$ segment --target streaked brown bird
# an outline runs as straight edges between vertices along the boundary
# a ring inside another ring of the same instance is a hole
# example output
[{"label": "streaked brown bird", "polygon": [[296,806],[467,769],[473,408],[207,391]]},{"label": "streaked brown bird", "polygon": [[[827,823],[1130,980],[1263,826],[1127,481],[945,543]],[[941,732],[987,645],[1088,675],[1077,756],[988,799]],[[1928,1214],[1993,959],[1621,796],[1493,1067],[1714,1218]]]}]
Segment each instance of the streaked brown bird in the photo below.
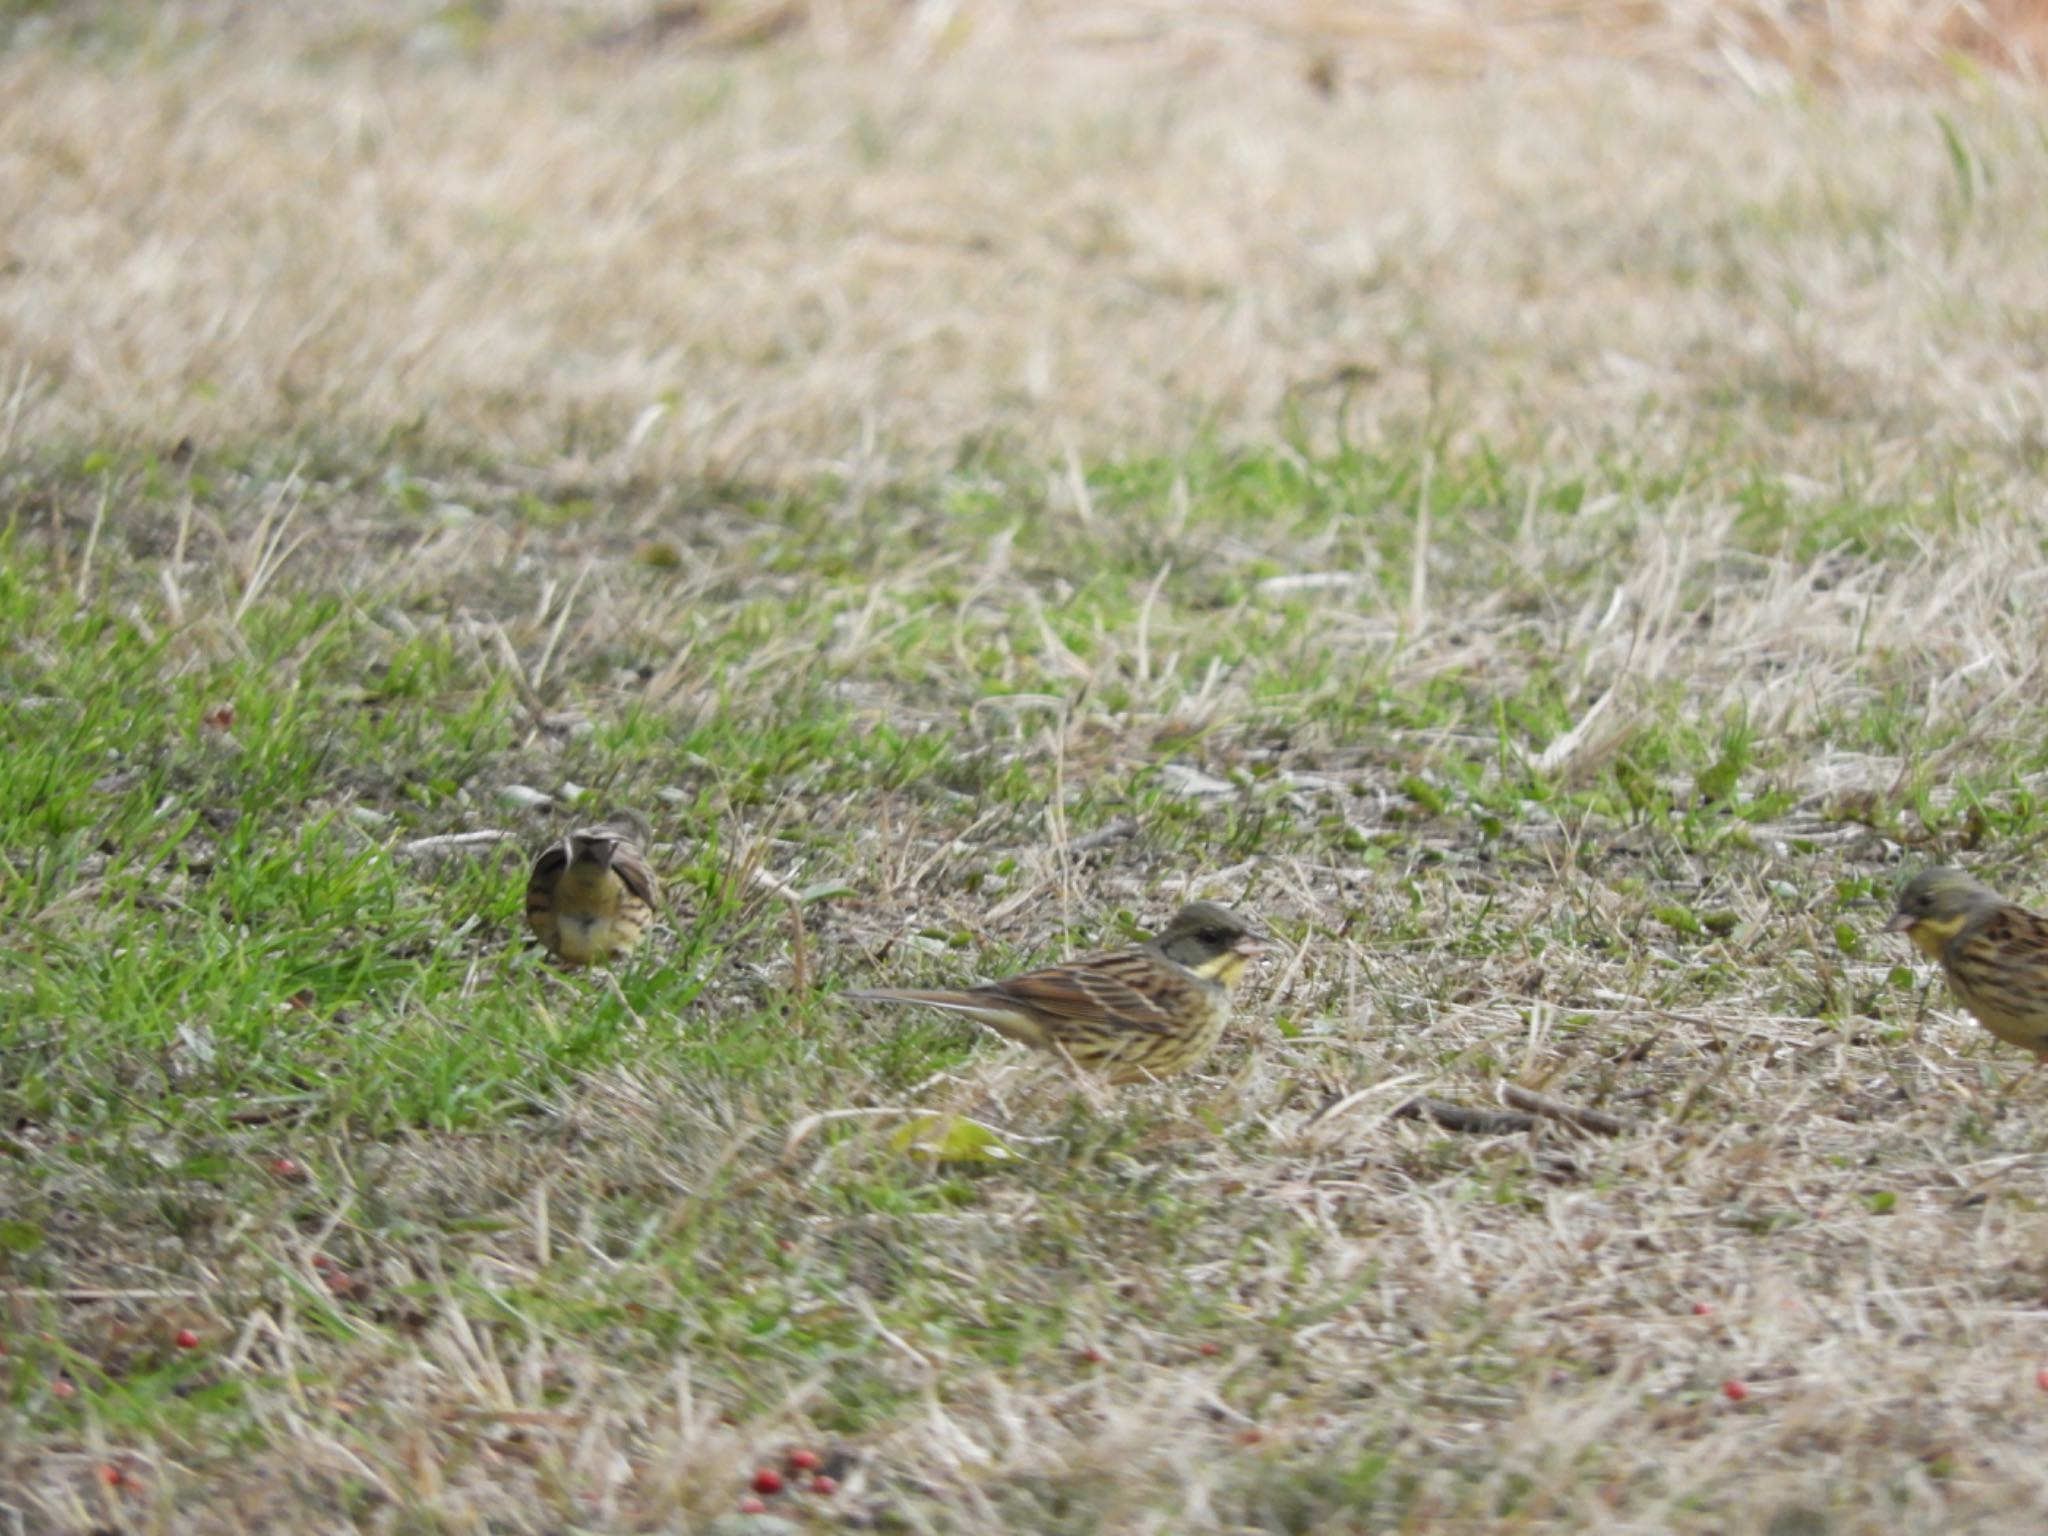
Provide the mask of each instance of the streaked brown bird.
[{"label": "streaked brown bird", "polygon": [[657,882],[637,845],[613,830],[596,828],[575,831],[542,853],[534,863],[526,889],[525,908],[528,925],[538,940],[561,961],[572,966],[599,963],[630,953],[642,941],[659,899]]},{"label": "streaked brown bird", "polygon": [[1923,870],[1902,891],[1897,910],[1883,931],[1905,934],[1921,953],[1940,962],[1956,999],[1997,1039],[2031,1050],[2048,1063],[2048,919],[2008,902],[1988,887],[1958,869],[1937,867]]},{"label": "streaked brown bird", "polygon": [[908,1002],[965,1014],[1008,1038],[1034,1048],[1060,1054],[1119,1083],[1163,1077],[1196,1067],[1210,1054],[1230,1016],[1232,994],[1248,962],[1264,952],[1266,940],[1245,921],[1220,905],[1200,901],[1183,907],[1160,934],[1138,944],[957,991],[898,989],[852,990],[844,995],[857,1000]]}]

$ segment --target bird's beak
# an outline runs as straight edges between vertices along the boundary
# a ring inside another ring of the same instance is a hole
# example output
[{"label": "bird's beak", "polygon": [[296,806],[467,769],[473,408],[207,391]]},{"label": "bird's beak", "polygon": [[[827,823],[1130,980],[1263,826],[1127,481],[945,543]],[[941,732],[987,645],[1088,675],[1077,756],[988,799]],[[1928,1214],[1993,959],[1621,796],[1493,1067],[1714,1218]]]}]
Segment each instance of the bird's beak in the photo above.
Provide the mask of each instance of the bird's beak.
[{"label": "bird's beak", "polygon": [[1911,914],[1900,910],[1892,916],[1881,931],[1887,934],[1907,932],[1915,926],[1918,920]]},{"label": "bird's beak", "polygon": [[1260,933],[1247,933],[1234,941],[1230,947],[1230,952],[1248,960],[1262,957],[1271,951],[1272,942],[1268,936]]},{"label": "bird's beak", "polygon": [[566,844],[569,857],[573,861],[579,857],[579,845],[581,856],[587,857],[603,868],[608,868],[612,865],[618,846],[617,839],[605,837],[571,837]]}]

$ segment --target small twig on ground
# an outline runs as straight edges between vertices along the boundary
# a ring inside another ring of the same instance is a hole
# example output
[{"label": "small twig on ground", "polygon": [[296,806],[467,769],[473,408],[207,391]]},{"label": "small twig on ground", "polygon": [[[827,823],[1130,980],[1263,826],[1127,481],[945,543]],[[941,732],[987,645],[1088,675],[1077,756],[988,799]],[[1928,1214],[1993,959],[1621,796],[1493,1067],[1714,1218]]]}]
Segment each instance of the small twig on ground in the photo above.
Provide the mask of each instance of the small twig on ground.
[{"label": "small twig on ground", "polygon": [[460,849],[484,848],[515,840],[514,833],[498,830],[484,830],[460,833],[435,835],[415,839],[400,845],[400,851],[406,855]]},{"label": "small twig on ground", "polygon": [[1617,1136],[1635,1129],[1633,1122],[1607,1112],[1575,1105],[1515,1084],[1503,1083],[1499,1094],[1504,1102],[1533,1114],[1557,1120],[1595,1134]]},{"label": "small twig on ground", "polygon": [[1040,878],[1021,888],[989,911],[983,920],[984,924],[991,927],[1011,915],[1039,897],[1051,882],[1049,878]]},{"label": "small twig on ground", "polygon": [[1141,825],[1135,818],[1123,818],[1110,823],[1071,841],[1067,846],[1068,852],[1076,854],[1088,851],[1133,837],[1141,830]]},{"label": "small twig on ground", "polygon": [[226,1117],[231,1124],[246,1126],[263,1125],[299,1117],[306,1113],[313,1101],[310,1095],[304,1097],[234,1110]]},{"label": "small twig on ground", "polygon": [[1446,1129],[1471,1134],[1505,1134],[1524,1133],[1534,1128],[1538,1121],[1535,1115],[1506,1111],[1469,1108],[1431,1097],[1424,1096],[1405,1101],[1392,1112],[1392,1118],[1426,1119]]},{"label": "small twig on ground", "polygon": [[801,901],[787,903],[787,908],[792,940],[791,968],[793,985],[798,994],[807,991],[810,985],[805,929]]},{"label": "small twig on ground", "polygon": [[801,905],[801,895],[796,888],[760,867],[756,866],[746,871],[748,880],[794,906]]},{"label": "small twig on ground", "polygon": [[545,705],[530,682],[514,647],[502,623],[494,623],[485,631],[494,639],[500,661],[505,673],[513,685],[516,694],[536,725],[547,713]]},{"label": "small twig on ground", "polygon": [[1511,1110],[1477,1109],[1426,1096],[1407,1100],[1393,1112],[1395,1118],[1427,1119],[1449,1130],[1473,1134],[1511,1134],[1528,1132],[1545,1119],[1555,1120],[1587,1132],[1604,1135],[1621,1135],[1635,1128],[1631,1121],[1605,1112],[1579,1106],[1512,1084],[1501,1084],[1500,1097],[1515,1108]]}]

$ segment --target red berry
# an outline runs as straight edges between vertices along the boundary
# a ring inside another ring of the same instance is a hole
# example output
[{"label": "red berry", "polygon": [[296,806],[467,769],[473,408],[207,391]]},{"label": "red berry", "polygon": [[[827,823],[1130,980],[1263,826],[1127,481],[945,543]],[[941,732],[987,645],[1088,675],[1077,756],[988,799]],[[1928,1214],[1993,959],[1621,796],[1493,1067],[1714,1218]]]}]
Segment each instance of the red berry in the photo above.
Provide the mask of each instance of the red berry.
[{"label": "red berry", "polygon": [[61,1400],[68,1400],[75,1396],[77,1389],[69,1380],[59,1377],[52,1381],[51,1390],[54,1396]]},{"label": "red berry", "polygon": [[1212,1357],[1220,1354],[1220,1346],[1213,1341],[1204,1341],[1198,1346],[1200,1355]]},{"label": "red berry", "polygon": [[1748,1388],[1741,1380],[1730,1379],[1723,1382],[1720,1389],[1724,1397],[1733,1402],[1742,1402],[1748,1395]]},{"label": "red berry", "polygon": [[836,1494],[840,1485],[835,1477],[821,1473],[812,1478],[809,1485],[809,1492],[822,1497],[828,1497]]},{"label": "red berry", "polygon": [[765,1513],[767,1506],[761,1498],[749,1495],[740,1500],[737,1507],[740,1513],[748,1515],[757,1515]]},{"label": "red berry", "polygon": [[785,1485],[781,1473],[772,1468],[763,1467],[757,1470],[753,1476],[751,1485],[755,1493],[766,1496],[780,1493]]},{"label": "red berry", "polygon": [[334,1262],[331,1258],[323,1253],[315,1253],[311,1258],[310,1262],[312,1267],[318,1270],[325,1270],[331,1268]]},{"label": "red berry", "polygon": [[189,1328],[179,1329],[175,1337],[175,1342],[178,1349],[188,1350],[196,1348],[200,1342],[198,1333]]},{"label": "red berry", "polygon": [[272,1159],[269,1167],[274,1177],[287,1181],[297,1181],[305,1178],[305,1169],[289,1157],[280,1156]]},{"label": "red berry", "polygon": [[808,1472],[816,1470],[821,1463],[819,1456],[813,1451],[806,1448],[792,1449],[787,1455],[786,1464],[791,1470],[799,1472]]},{"label": "red berry", "polygon": [[112,1463],[101,1463],[97,1469],[97,1475],[104,1484],[110,1487],[119,1487],[125,1478],[121,1469]]},{"label": "red berry", "polygon": [[2038,1369],[2035,1376],[2035,1382],[2038,1389],[2048,1393],[2048,1365]]},{"label": "red berry", "polygon": [[1702,1301],[1697,1301],[1692,1304],[1691,1310],[1694,1316],[1704,1316],[1712,1314],[1715,1309],[1712,1303]]},{"label": "red berry", "polygon": [[1077,1352],[1077,1359],[1082,1365],[1095,1366],[1103,1364],[1106,1358],[1101,1351],[1093,1347],[1087,1347]]},{"label": "red berry", "polygon": [[1264,1431],[1256,1426],[1241,1429],[1237,1436],[1238,1443],[1247,1446],[1255,1445],[1261,1443],[1265,1437]]}]

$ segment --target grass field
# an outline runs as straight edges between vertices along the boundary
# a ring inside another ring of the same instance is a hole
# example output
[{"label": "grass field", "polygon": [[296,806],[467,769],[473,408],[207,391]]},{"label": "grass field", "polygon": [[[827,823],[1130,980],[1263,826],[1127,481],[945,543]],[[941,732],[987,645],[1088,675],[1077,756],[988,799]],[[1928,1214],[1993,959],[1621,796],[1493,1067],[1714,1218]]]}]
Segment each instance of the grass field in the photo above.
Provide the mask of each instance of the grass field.
[{"label": "grass field", "polygon": [[[0,362],[0,1532],[1685,1532],[1702,1536],[2037,1531],[2048,1502],[2048,1093],[1880,928],[1902,871],[1941,857],[2042,905],[2048,740],[2040,612],[2048,579],[2048,158],[2023,6],[1970,13],[2014,28],[2008,51],[1870,6],[1855,56],[1765,10],[1319,8],[946,5],[0,9],[1,205]],[[945,1018],[846,1006],[844,987],[952,984],[1128,939],[1197,895],[1242,906],[1281,940],[1204,1073],[1110,1090]],[[611,973],[562,973],[525,945],[519,894],[531,855],[578,820],[641,815],[670,901],[648,949]],[[1419,1096],[1490,1110],[1512,1084],[1621,1117],[1622,1134],[1458,1133],[1396,1112]],[[834,1483],[741,1513],[754,1473],[803,1448]]]}]

